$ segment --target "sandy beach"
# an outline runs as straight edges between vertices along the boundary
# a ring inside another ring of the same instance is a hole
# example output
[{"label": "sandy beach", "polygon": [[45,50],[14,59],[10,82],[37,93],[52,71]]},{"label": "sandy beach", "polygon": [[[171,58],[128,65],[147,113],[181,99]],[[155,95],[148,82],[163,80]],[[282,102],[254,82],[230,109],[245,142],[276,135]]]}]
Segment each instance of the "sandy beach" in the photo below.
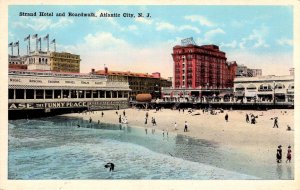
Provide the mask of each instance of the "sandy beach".
[{"label": "sandy beach", "polygon": [[[162,133],[163,132],[158,130],[166,130],[170,133],[174,133],[186,135],[194,138],[207,140],[218,144],[223,147],[234,150],[249,156],[249,163],[258,161],[276,163],[276,151],[278,145],[282,145],[283,153],[283,161],[285,165],[287,148],[290,144],[292,147],[292,161],[293,163],[294,141],[294,110],[271,110],[265,111],[243,110],[226,110],[222,113],[218,111],[217,115],[212,115],[208,112],[203,113],[202,110],[195,110],[190,114],[187,110],[179,112],[178,110],[163,109],[159,111],[151,110],[125,109],[126,117],[130,126],[135,127],[147,127],[149,132],[153,128]],[[108,111],[103,111],[104,117],[100,116],[102,111],[96,111],[92,113],[77,113],[67,114],[63,116],[82,118],[87,121],[91,118],[93,122],[110,123],[119,124],[119,115],[123,115],[123,110],[110,110]],[[258,116],[256,119],[257,123],[255,124],[246,123],[246,113]],[[279,128],[273,128],[274,122],[273,117],[278,117],[278,122]],[[156,119],[157,126],[153,127],[151,121],[152,116]],[[184,132],[184,124],[186,120],[188,124],[188,132]],[[147,111],[149,115],[147,124],[144,124]],[[224,117],[227,112],[228,116],[228,122],[226,122]],[[291,126],[292,131],[287,131],[287,125]],[[174,123],[177,122],[177,130],[174,129]]]}]

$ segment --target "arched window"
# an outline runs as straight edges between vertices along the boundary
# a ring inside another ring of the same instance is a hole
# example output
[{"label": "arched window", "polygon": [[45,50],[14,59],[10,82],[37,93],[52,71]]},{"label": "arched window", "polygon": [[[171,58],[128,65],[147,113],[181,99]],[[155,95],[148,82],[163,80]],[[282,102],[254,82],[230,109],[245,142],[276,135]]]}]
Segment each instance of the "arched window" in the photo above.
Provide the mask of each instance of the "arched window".
[{"label": "arched window", "polygon": [[259,91],[272,91],[272,86],[269,84],[262,84],[261,86],[260,84]]},{"label": "arched window", "polygon": [[237,91],[244,91],[245,89],[246,88],[242,85],[241,84],[237,85],[238,86],[234,89]]},{"label": "arched window", "polygon": [[252,84],[251,84],[247,86],[247,90],[255,90],[256,88],[256,86]]},{"label": "arched window", "polygon": [[39,63],[41,63],[41,58],[39,58]]},{"label": "arched window", "polygon": [[286,86],[281,83],[277,83],[279,84],[276,84],[275,88],[278,89],[284,89],[285,87]]}]

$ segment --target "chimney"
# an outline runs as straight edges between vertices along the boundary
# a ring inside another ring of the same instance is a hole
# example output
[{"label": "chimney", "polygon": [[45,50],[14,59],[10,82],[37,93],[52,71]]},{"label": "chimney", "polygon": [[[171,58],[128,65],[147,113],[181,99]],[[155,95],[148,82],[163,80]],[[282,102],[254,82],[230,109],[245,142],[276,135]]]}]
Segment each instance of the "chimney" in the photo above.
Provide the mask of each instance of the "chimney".
[{"label": "chimney", "polygon": [[93,67],[91,70],[91,74],[95,74],[95,69]]},{"label": "chimney", "polygon": [[103,68],[105,69],[104,72],[105,76],[106,75],[108,74],[108,68],[107,67]]}]

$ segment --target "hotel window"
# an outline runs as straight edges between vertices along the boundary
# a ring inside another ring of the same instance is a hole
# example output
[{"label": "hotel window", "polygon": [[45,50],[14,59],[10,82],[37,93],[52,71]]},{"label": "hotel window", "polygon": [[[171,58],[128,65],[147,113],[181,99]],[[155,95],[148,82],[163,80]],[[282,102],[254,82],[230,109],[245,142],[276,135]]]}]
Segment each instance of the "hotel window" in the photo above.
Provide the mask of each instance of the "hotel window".
[{"label": "hotel window", "polygon": [[44,90],[36,90],[36,99],[44,99]]},{"label": "hotel window", "polygon": [[60,99],[61,97],[61,90],[54,90],[54,98],[56,99]]},{"label": "hotel window", "polygon": [[87,90],[86,93],[86,98],[91,98],[92,92],[91,90]]},{"label": "hotel window", "polygon": [[26,99],[34,99],[34,90],[32,89],[27,89],[26,92]]},{"label": "hotel window", "polygon": [[53,90],[45,90],[45,98],[48,99],[52,99],[53,98],[52,95]]},{"label": "hotel window", "polygon": [[110,91],[106,91],[106,98],[111,98],[111,92]]},{"label": "hotel window", "polygon": [[78,97],[80,98],[84,98],[84,91],[80,90],[78,92]]},{"label": "hotel window", "polygon": [[24,89],[16,89],[16,99],[24,99]]},{"label": "hotel window", "polygon": [[105,98],[105,91],[100,91],[100,98]]},{"label": "hotel window", "polygon": [[77,98],[77,91],[75,90],[71,90],[71,98]]},{"label": "hotel window", "polygon": [[69,90],[63,90],[63,98],[69,98]]},{"label": "hotel window", "polygon": [[116,91],[112,91],[113,95],[112,93],[113,97],[112,95],[113,98],[117,98],[117,94],[118,92]]},{"label": "hotel window", "polygon": [[9,89],[9,99],[14,99],[14,89]]},{"label": "hotel window", "polygon": [[93,98],[98,98],[98,91],[94,91],[96,90],[92,91],[93,95]]}]

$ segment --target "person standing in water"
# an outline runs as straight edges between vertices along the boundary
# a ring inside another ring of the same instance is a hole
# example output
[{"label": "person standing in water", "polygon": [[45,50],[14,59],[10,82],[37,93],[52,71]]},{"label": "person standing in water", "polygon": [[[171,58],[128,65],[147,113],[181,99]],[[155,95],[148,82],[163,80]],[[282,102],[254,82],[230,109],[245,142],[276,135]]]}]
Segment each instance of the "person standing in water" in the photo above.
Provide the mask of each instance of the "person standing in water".
[{"label": "person standing in water", "polygon": [[184,131],[185,132],[187,132],[188,128],[187,120],[186,122],[185,120]]},{"label": "person standing in water", "polygon": [[292,157],[291,153],[292,151],[291,150],[291,146],[288,146],[287,157],[286,163],[289,162],[290,164],[291,160],[291,155]]},{"label": "person standing in water", "polygon": [[283,146],[279,145],[277,151],[276,157],[277,159],[277,163],[281,163],[282,155],[282,151],[281,147]]}]

